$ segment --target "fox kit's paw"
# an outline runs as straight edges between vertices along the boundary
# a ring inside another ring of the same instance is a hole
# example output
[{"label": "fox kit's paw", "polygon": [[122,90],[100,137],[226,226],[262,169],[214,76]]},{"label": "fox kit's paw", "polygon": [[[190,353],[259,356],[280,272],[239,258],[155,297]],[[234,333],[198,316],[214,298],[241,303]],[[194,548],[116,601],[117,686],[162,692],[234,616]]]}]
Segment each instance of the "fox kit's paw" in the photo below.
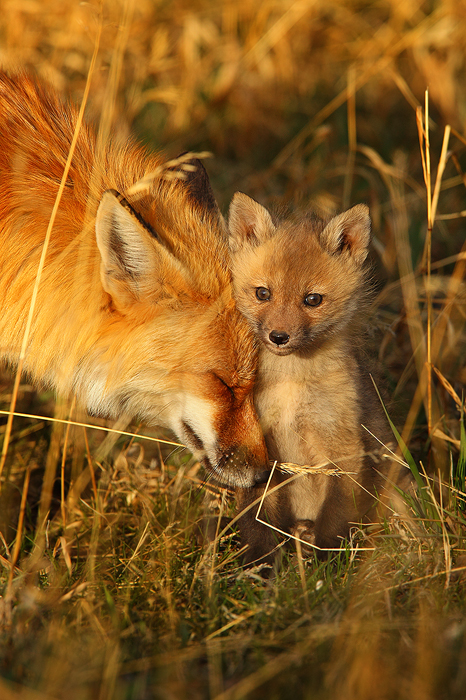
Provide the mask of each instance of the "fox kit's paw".
[{"label": "fox kit's paw", "polygon": [[300,540],[302,547],[302,551],[305,556],[310,556],[314,550],[313,545],[316,545],[316,536],[314,527],[315,525],[313,521],[309,520],[299,520],[294,525],[291,531],[292,536]]}]

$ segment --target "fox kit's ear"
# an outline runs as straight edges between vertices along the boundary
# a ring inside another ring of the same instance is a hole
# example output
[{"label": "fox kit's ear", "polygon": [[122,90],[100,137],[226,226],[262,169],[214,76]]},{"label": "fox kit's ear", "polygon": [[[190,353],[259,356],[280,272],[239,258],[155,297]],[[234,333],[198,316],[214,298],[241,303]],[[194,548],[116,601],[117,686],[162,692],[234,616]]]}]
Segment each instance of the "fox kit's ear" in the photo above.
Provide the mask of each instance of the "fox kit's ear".
[{"label": "fox kit's ear", "polygon": [[327,225],[321,234],[320,238],[323,245],[331,254],[337,254],[347,250],[350,253],[358,264],[362,264],[367,256],[370,237],[371,224],[369,214],[369,210],[366,205],[360,204],[334,217]]},{"label": "fox kit's ear", "polygon": [[159,241],[157,236],[120,194],[114,190],[109,190],[104,193],[98,209],[96,220],[96,238],[101,257],[101,279],[103,287],[111,296],[116,308],[126,310],[137,301],[148,300],[155,297],[160,293],[167,279],[184,278],[183,266]]},{"label": "fox kit's ear", "polygon": [[244,245],[258,246],[273,235],[276,230],[269,212],[261,205],[246,195],[240,192],[236,192],[231,203],[229,211],[229,218],[230,248],[232,252],[236,252],[241,249]]}]

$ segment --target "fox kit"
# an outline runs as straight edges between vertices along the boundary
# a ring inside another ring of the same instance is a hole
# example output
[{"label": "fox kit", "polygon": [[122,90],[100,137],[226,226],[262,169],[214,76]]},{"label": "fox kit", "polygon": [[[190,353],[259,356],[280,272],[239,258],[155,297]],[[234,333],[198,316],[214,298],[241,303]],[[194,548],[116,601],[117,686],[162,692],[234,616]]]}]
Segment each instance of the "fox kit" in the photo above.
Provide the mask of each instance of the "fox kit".
[{"label": "fox kit", "polygon": [[[272,524],[288,532],[298,527],[304,531],[306,541],[319,548],[338,548],[353,522],[358,522],[373,506],[380,479],[369,454],[377,445],[361,424],[379,436],[385,429],[375,391],[359,359],[357,315],[365,302],[367,285],[365,262],[370,236],[370,220],[367,206],[359,205],[335,217],[326,225],[311,217],[275,223],[266,209],[242,193],[236,193],[230,206],[229,222],[233,280],[237,305],[262,343],[255,392],[255,403],[271,460],[300,465],[338,467],[345,474],[338,476],[323,474],[307,475],[294,480],[265,499],[266,513]],[[244,515],[243,530],[255,530],[250,557],[259,556],[266,537],[269,549],[273,548],[274,532],[259,531],[251,515]]]},{"label": "fox kit", "polygon": [[[254,337],[232,298],[226,229],[201,163],[186,180],[157,178],[144,196],[125,194],[136,181],[157,170],[163,161],[160,156],[149,156],[133,143],[108,143],[97,151],[94,131],[84,124],[81,128],[46,256],[24,360],[24,369],[32,378],[66,396],[74,394],[91,413],[114,417],[122,413],[171,429],[205,465],[217,481],[241,490],[261,481],[268,466],[266,449],[253,404],[252,392],[257,359]],[[77,122],[77,108],[63,103],[54,92],[24,74],[11,77],[0,73],[0,358],[13,365],[18,363],[44,239]]]}]

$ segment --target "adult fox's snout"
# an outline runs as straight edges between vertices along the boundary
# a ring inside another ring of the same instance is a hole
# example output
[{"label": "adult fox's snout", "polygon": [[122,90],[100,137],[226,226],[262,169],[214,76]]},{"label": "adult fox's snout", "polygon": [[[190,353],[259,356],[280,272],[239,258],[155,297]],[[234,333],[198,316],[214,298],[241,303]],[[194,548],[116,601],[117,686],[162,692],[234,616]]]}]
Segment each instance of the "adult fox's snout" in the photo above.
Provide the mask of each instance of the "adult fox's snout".
[{"label": "adult fox's snout", "polygon": [[268,456],[263,435],[259,425],[256,413],[251,396],[248,396],[234,418],[234,430],[236,435],[227,435],[230,447],[226,448],[226,442],[222,448],[224,454],[213,473],[216,479],[234,487],[246,488],[254,486],[267,480],[269,472]]}]

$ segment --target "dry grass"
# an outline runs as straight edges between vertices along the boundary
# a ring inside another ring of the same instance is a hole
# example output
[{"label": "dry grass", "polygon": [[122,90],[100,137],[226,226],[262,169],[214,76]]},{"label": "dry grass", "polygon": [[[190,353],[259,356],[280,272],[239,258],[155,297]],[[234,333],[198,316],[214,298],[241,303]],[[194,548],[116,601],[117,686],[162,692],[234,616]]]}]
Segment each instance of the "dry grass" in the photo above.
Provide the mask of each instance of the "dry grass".
[{"label": "dry grass", "polygon": [[[14,392],[18,391],[5,464],[0,502],[1,566],[0,697],[6,700],[144,700],[148,698],[340,698],[347,700],[463,698],[466,685],[465,589],[466,585],[465,512],[466,438],[463,419],[466,376],[465,192],[466,180],[465,6],[463,1],[357,0],[195,0],[83,3],[71,0],[4,0],[0,30],[0,61],[5,69],[28,68],[80,104],[88,81],[87,116],[98,125],[100,139],[136,136],[173,157],[183,150],[210,151],[215,155],[207,164],[224,209],[237,188],[271,206],[307,206],[326,216],[363,200],[370,205],[373,222],[374,299],[371,310],[369,344],[378,354],[388,391],[394,398],[390,411],[406,445],[402,455],[417,476],[418,496],[376,530],[355,533],[351,548],[325,563],[303,562],[299,545],[285,556],[283,569],[273,583],[240,569],[236,539],[228,532],[207,551],[197,542],[195,525],[205,511],[198,466],[178,448],[158,442],[141,426],[116,426],[116,432],[62,404],[5,374],[0,383],[1,408],[8,412]],[[210,506],[215,517],[229,508],[225,494],[213,494]]]}]

